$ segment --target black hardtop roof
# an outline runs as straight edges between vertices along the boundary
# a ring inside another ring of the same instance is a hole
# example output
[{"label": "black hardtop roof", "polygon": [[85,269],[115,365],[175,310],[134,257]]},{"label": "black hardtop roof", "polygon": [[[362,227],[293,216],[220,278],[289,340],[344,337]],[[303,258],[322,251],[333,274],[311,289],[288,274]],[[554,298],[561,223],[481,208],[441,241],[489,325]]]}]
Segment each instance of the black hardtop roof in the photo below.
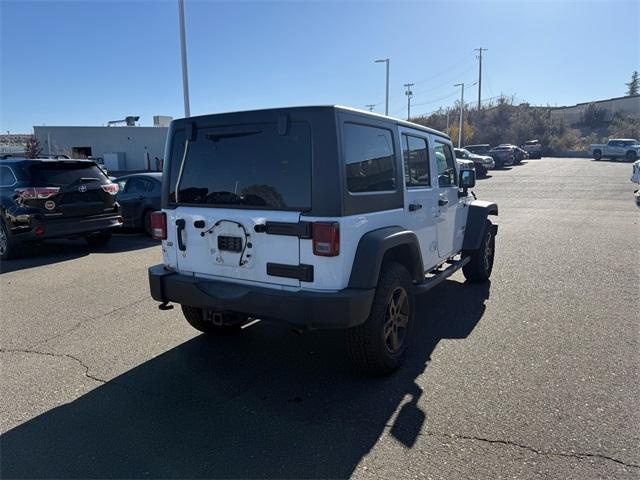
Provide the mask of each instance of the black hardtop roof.
[{"label": "black hardtop roof", "polygon": [[424,131],[450,140],[450,137],[444,133],[426,126],[392,117],[372,112],[344,106],[336,105],[316,105],[314,106],[301,106],[260,109],[220,113],[189,117],[175,120],[171,123],[180,124],[190,121],[195,121],[197,126],[198,120],[202,121],[211,117],[218,117],[256,114],[263,112],[280,112],[284,113],[291,112],[299,112],[328,109],[345,112],[379,120],[385,120],[393,124]]}]

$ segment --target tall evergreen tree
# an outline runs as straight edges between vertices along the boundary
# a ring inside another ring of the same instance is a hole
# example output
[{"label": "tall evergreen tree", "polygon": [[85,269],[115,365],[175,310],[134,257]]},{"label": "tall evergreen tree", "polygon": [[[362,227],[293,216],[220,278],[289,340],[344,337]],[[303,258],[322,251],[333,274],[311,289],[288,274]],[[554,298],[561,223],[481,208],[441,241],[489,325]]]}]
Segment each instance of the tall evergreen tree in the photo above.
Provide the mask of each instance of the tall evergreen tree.
[{"label": "tall evergreen tree", "polygon": [[640,82],[639,75],[638,71],[634,71],[632,74],[630,83],[626,83],[626,84],[628,88],[627,92],[627,96],[634,96],[639,94],[640,88]]}]

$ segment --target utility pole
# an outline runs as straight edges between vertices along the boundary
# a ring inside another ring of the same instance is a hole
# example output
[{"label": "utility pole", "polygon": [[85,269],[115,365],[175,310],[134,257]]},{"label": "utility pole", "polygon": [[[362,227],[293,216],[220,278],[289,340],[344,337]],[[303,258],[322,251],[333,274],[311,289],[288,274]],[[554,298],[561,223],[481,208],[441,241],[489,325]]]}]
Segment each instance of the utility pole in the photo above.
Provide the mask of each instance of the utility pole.
[{"label": "utility pole", "polygon": [[448,107],[447,106],[446,113],[446,132],[448,136],[450,133],[449,129],[450,121],[450,111]]},{"label": "utility pole", "polygon": [[407,95],[407,121],[411,120],[410,119],[410,104],[413,93],[410,88],[416,84],[413,83],[408,83],[403,85],[408,89],[405,91],[405,95]]},{"label": "utility pole", "polygon": [[185,117],[190,117],[190,112],[189,91],[188,82],[187,59],[186,44],[185,29],[184,0],[178,0],[180,35],[181,58],[182,64],[183,92]]},{"label": "utility pole", "polygon": [[452,85],[455,87],[460,86],[461,88],[460,115],[459,120],[458,145],[458,149],[462,147],[462,140],[463,122],[464,100],[464,83],[459,83],[459,84]]},{"label": "utility pole", "polygon": [[385,58],[387,59],[383,59],[375,60],[375,63],[386,63],[386,86],[385,107],[385,115],[387,115],[388,117],[389,111],[389,65],[390,61],[389,58]]},{"label": "utility pole", "polygon": [[482,47],[473,50],[479,52],[478,58],[479,60],[479,67],[478,88],[478,110],[480,110],[481,106],[481,90],[482,68],[482,55],[483,51],[487,52],[485,51],[489,50]]},{"label": "utility pole", "polygon": [[373,112],[373,110],[376,105],[377,104],[369,104],[365,105],[369,110],[371,112]]}]

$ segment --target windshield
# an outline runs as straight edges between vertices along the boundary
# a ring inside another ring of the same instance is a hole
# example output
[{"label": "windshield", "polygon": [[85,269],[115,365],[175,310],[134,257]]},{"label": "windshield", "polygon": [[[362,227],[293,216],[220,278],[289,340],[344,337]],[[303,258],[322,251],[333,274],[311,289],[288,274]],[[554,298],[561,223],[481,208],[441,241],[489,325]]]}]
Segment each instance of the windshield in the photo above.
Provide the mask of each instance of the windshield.
[{"label": "windshield", "polygon": [[30,163],[27,168],[31,183],[35,186],[43,185],[52,186],[66,186],[81,181],[96,181],[105,182],[107,179],[102,170],[93,163],[89,162],[46,161],[40,162],[36,161]]},{"label": "windshield", "polygon": [[171,188],[170,201],[175,203],[294,210],[308,210],[311,206],[311,133],[309,125],[303,122],[292,122],[286,134],[279,133],[277,124],[259,124],[198,130],[197,141],[188,143],[182,175],[179,179],[180,165],[185,152],[185,132],[178,132],[174,138],[171,162]]}]

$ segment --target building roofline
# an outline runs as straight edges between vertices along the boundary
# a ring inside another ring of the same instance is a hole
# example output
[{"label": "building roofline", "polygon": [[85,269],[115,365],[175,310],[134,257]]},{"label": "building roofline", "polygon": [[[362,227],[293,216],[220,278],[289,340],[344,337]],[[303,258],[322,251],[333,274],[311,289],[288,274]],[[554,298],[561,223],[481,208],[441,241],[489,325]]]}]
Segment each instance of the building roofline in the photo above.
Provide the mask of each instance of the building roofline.
[{"label": "building roofline", "polygon": [[595,104],[612,101],[630,98],[636,98],[640,100],[640,95],[635,95],[631,96],[625,96],[615,97],[607,99],[590,101],[578,103],[572,106],[550,107],[551,110],[559,110],[578,107],[579,106],[583,106],[591,104]]}]

